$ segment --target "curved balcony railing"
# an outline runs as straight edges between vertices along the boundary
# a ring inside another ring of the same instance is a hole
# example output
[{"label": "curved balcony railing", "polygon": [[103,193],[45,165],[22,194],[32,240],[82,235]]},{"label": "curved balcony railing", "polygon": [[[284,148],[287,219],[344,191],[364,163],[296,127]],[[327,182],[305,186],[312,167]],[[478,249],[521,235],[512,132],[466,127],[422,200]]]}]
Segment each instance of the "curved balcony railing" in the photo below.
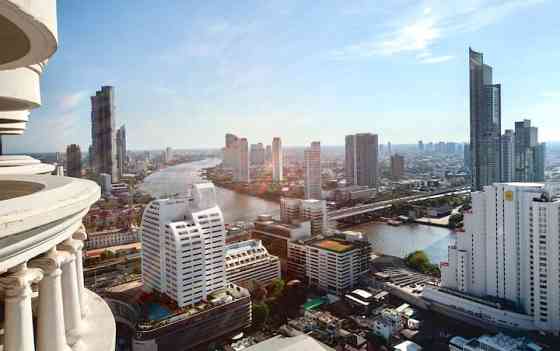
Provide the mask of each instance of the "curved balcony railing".
[{"label": "curved balcony railing", "polygon": [[0,0],[0,45],[0,70],[19,68],[38,64],[45,61],[53,55],[57,48],[58,42],[56,15],[56,0]]},{"label": "curved balcony railing", "polygon": [[100,188],[91,181],[65,177],[49,176],[0,176],[0,288],[4,290],[4,328],[3,349],[13,351],[114,350],[115,340],[115,323],[109,307],[101,298],[84,287],[82,259],[83,242],[87,236],[81,221],[89,208],[100,196]]}]

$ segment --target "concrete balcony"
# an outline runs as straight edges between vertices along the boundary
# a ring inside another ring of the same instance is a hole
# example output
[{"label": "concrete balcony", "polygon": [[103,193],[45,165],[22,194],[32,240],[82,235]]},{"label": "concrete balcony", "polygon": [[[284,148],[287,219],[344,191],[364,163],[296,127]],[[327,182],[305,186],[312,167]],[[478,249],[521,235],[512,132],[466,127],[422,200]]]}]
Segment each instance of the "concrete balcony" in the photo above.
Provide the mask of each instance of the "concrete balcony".
[{"label": "concrete balcony", "polygon": [[53,55],[57,48],[58,42],[56,15],[56,0],[0,0],[0,48],[0,70],[19,68],[44,62]]},{"label": "concrete balcony", "polygon": [[42,65],[32,66],[10,70],[0,71],[0,111],[20,111],[22,112],[36,108],[41,105],[40,88],[40,76],[42,73]]},{"label": "concrete balcony", "polygon": [[[47,174],[51,174],[55,169],[54,165],[42,163],[40,161],[29,156],[19,155],[8,155],[0,156],[0,176],[7,175],[15,175],[20,174],[24,175]],[[7,133],[2,133],[0,130],[0,134],[5,134]]]},{"label": "concrete balcony", "polygon": [[0,288],[4,293],[3,350],[27,351],[114,350],[115,342],[115,321],[107,304],[98,296],[84,287],[82,260],[83,242],[87,236],[81,220],[89,208],[100,196],[100,188],[91,181],[65,177],[51,176],[0,176]]}]

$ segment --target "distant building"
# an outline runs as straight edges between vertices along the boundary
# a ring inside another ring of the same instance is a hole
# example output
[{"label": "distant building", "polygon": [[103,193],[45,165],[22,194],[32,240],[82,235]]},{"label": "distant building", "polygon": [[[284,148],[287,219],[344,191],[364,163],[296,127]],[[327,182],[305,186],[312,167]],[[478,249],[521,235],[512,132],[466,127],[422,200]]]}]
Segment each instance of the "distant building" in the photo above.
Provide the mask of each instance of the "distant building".
[{"label": "distant building", "polygon": [[277,183],[282,182],[283,178],[283,155],[281,139],[278,137],[274,137],[272,144],[272,172],[273,176],[272,178],[273,182]]},{"label": "distant building", "polygon": [[303,219],[309,220],[311,225],[311,236],[326,235],[327,233],[327,222],[328,218],[327,216],[326,201],[320,200],[311,199],[309,200],[301,200],[300,215]]},{"label": "distant building", "polygon": [[193,305],[207,299],[209,295],[226,287],[225,260],[225,230],[222,213],[216,202],[215,188],[211,183],[193,184],[192,198],[161,199],[152,201],[145,209],[142,220],[142,277],[145,291],[156,291],[165,294],[177,302],[178,307]]},{"label": "distant building", "polygon": [[304,193],[305,199],[316,199],[320,200],[322,198],[321,175],[321,149],[320,142],[314,141],[304,152]]},{"label": "distant building", "polygon": [[66,153],[66,172],[67,176],[80,178],[82,173],[81,156],[80,146],[76,144],[72,144],[67,146]]},{"label": "distant building", "polygon": [[345,172],[346,180],[348,185],[359,185],[371,187],[378,187],[378,138],[376,134],[364,133],[363,134],[347,135],[345,139]]},{"label": "distant building", "polygon": [[492,67],[483,63],[483,54],[469,48],[470,90],[470,134],[472,190],[482,190],[483,187],[500,181],[501,175],[500,167],[501,147],[501,85],[492,83]]},{"label": "distant building", "polygon": [[245,349],[245,351],[293,351],[297,350],[314,351],[332,351],[332,349],[319,342],[312,337],[304,334],[288,337],[286,337],[279,335],[256,344]]},{"label": "distant building", "polygon": [[92,146],[93,164],[94,171],[98,174],[103,173],[110,174],[113,181],[118,181],[119,177],[119,173],[117,161],[117,148],[116,141],[114,88],[110,86],[103,86],[91,99],[92,110],[91,112],[92,134]]},{"label": "distant building", "polygon": [[300,216],[301,200],[296,198],[290,198],[282,197],[280,200],[280,217],[282,222],[286,223],[290,223],[294,220],[298,219]]},{"label": "distant building", "polygon": [[515,167],[514,180],[518,182],[529,182],[544,181],[544,144],[539,144],[538,137],[538,128],[531,125],[531,121],[527,119],[521,121],[515,122],[515,138],[514,159]]},{"label": "distant building", "polygon": [[234,284],[247,287],[253,282],[265,286],[269,284],[273,281],[281,278],[281,264],[279,258],[269,254],[267,250],[259,240],[248,240],[230,244],[226,246],[225,261],[226,273],[227,281]]},{"label": "distant building", "polygon": [[263,166],[265,163],[265,151],[264,147],[262,143],[257,143],[259,144],[251,144],[250,153],[250,164],[252,165],[259,166]]},{"label": "distant building", "polygon": [[123,124],[117,131],[116,141],[117,151],[117,161],[119,173],[119,177],[126,173],[127,156],[126,137],[126,130]]},{"label": "distant building", "polygon": [[265,155],[265,159],[266,163],[271,163],[272,161],[272,149],[271,145],[266,145]]},{"label": "distant building", "polygon": [[391,178],[395,180],[401,179],[404,175],[404,156],[397,154],[395,154],[390,157],[391,163]]},{"label": "distant building", "polygon": [[112,179],[110,174],[105,173],[101,173],[98,177],[99,181],[98,181],[101,188],[101,190],[102,194],[106,196],[111,194],[112,186],[111,187],[112,181]]},{"label": "distant building", "polygon": [[417,148],[418,152],[423,153],[424,151],[424,144],[422,140],[421,140],[419,141],[418,142],[418,146]]},{"label": "distant building", "polygon": [[248,142],[246,138],[240,138],[234,143],[233,147],[235,158],[235,163],[233,169],[234,181],[248,183],[250,180],[250,175],[249,168],[250,170],[249,161],[249,147]]},{"label": "distant building", "polygon": [[137,228],[123,229],[118,228],[109,230],[94,232],[89,232],[87,238],[84,242],[85,248],[89,250],[129,244],[139,242],[139,231]]},{"label": "distant building", "polygon": [[502,152],[501,160],[502,164],[501,169],[502,174],[501,179],[502,182],[512,182],[514,179],[514,163],[515,157],[514,153],[515,137],[513,130],[507,129],[501,138],[501,154]]},{"label": "distant building", "polygon": [[465,169],[469,172],[471,171],[471,151],[470,146],[468,143],[464,143],[463,148],[463,165]]},{"label": "distant building", "polygon": [[366,186],[362,186],[354,185],[355,186],[350,186],[342,188],[338,188],[333,191],[334,199],[337,203],[342,203],[350,201],[363,201],[369,199],[374,196],[377,190],[370,188]]},{"label": "distant building", "polygon": [[234,168],[236,164],[236,149],[238,138],[236,135],[229,133],[225,135],[225,146],[223,150],[223,166],[227,168]]},{"label": "distant building", "polygon": [[173,149],[171,147],[167,147],[164,152],[164,162],[167,163],[172,161],[174,156],[173,153]]}]

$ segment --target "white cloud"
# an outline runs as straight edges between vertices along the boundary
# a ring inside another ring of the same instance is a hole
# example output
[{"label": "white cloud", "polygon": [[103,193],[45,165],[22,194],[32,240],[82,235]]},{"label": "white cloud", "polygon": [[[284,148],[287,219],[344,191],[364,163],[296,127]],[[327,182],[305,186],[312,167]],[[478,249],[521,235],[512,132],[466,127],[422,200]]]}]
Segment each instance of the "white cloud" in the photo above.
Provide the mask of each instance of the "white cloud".
[{"label": "white cloud", "polygon": [[420,63],[427,64],[433,64],[446,62],[453,59],[455,57],[451,55],[446,55],[442,56],[428,57],[420,60]]},{"label": "white cloud", "polygon": [[453,56],[445,55],[431,58],[431,50],[439,41],[459,33],[472,32],[493,24],[510,15],[522,9],[541,3],[546,0],[475,0],[456,3],[447,1],[429,0],[408,8],[396,7],[392,13],[402,13],[396,20],[392,19],[384,25],[389,29],[371,39],[362,41],[331,52],[332,57],[340,60],[369,58],[375,56],[390,56],[406,53],[415,53],[418,60],[422,63],[435,63],[449,61]]},{"label": "white cloud", "polygon": [[77,107],[81,102],[87,95],[87,91],[79,91],[74,93],[62,96],[59,102],[59,108],[63,111],[69,111]]}]

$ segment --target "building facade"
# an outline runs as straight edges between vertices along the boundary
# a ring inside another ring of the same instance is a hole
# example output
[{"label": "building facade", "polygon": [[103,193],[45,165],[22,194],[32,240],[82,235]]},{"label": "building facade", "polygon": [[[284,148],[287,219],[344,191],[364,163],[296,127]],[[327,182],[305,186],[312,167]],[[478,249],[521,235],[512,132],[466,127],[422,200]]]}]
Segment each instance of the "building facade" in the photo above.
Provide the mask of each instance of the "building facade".
[{"label": "building facade", "polygon": [[254,282],[262,286],[268,285],[275,280],[281,278],[281,264],[279,258],[269,254],[267,250],[259,240],[248,240],[227,245],[225,257],[226,275],[228,282],[247,287]]},{"label": "building facade", "polygon": [[391,155],[391,178],[395,180],[401,179],[404,175],[404,156],[397,154],[393,154],[395,155]]},{"label": "building facade", "polygon": [[251,144],[250,155],[250,164],[256,166],[263,166],[265,163],[265,149],[262,143],[257,143],[259,144]]},{"label": "building facade", "polygon": [[347,135],[345,139],[345,174],[347,185],[359,185],[371,187],[378,187],[378,136],[374,134],[366,133],[361,134]]},{"label": "building facade", "polygon": [[82,174],[82,169],[81,160],[82,156],[81,155],[80,146],[76,144],[72,144],[67,146],[66,153],[66,172],[67,176],[72,177],[80,178]]},{"label": "building facade", "polygon": [[142,220],[142,277],[146,291],[154,290],[169,295],[181,307],[195,304],[206,299],[208,295],[225,287],[226,282],[225,265],[225,239],[226,235],[222,213],[216,202],[215,187],[210,183],[193,185],[191,198],[163,199],[152,201],[145,210]]},{"label": "building facade", "polygon": [[304,195],[305,199],[315,199],[319,200],[322,199],[321,176],[321,149],[320,142],[314,141],[304,152]]},{"label": "building facade", "polygon": [[515,122],[515,141],[514,164],[514,180],[520,182],[535,182],[544,181],[544,167],[545,149],[544,144],[538,142],[538,128],[531,125],[531,121],[527,119],[521,121]]},{"label": "building facade", "polygon": [[115,127],[115,103],[114,88],[111,86],[104,86],[91,97],[91,103],[92,109],[91,113],[92,135],[93,166],[94,170],[97,174],[104,173],[110,174],[112,181],[117,182],[119,178],[119,173],[117,159],[116,128]]},{"label": "building facade", "polygon": [[502,173],[501,178],[501,182],[510,182],[514,181],[514,176],[515,144],[515,135],[513,130],[507,129],[501,138],[501,171]]},{"label": "building facade", "polygon": [[480,190],[485,186],[500,181],[501,173],[500,169],[501,165],[501,86],[492,82],[492,67],[483,63],[483,54],[469,48],[470,106],[470,147],[472,184],[473,190]]},{"label": "building facade", "polygon": [[126,130],[123,124],[117,131],[116,141],[117,149],[117,161],[119,173],[119,176],[122,176],[126,171],[127,158],[126,135]]},{"label": "building facade", "polygon": [[248,183],[250,180],[250,168],[249,164],[250,160],[249,155],[249,147],[248,142],[246,138],[241,138],[237,140],[233,146],[235,162],[233,176],[234,174],[234,181]]},{"label": "building facade", "polygon": [[326,200],[313,200],[302,200],[300,207],[300,216],[302,219],[309,220],[311,227],[311,236],[326,235],[328,230],[327,223],[328,219],[326,205]]},{"label": "building facade", "polygon": [[491,186],[486,186],[483,191],[472,193],[472,209],[465,212],[465,232],[458,235],[456,244],[449,247],[449,260],[441,266],[442,276],[441,286],[446,291],[433,294],[433,288],[426,296],[437,301],[462,300],[459,305],[490,322],[517,329],[534,329],[558,334],[560,330],[560,302],[556,293],[560,288],[560,242],[558,238],[560,219],[560,200],[557,196],[557,190],[551,185],[544,185],[540,183],[498,183]]},{"label": "building facade", "polygon": [[274,137],[272,144],[272,179],[274,183],[282,182],[283,178],[283,155],[281,139],[278,137]]}]

